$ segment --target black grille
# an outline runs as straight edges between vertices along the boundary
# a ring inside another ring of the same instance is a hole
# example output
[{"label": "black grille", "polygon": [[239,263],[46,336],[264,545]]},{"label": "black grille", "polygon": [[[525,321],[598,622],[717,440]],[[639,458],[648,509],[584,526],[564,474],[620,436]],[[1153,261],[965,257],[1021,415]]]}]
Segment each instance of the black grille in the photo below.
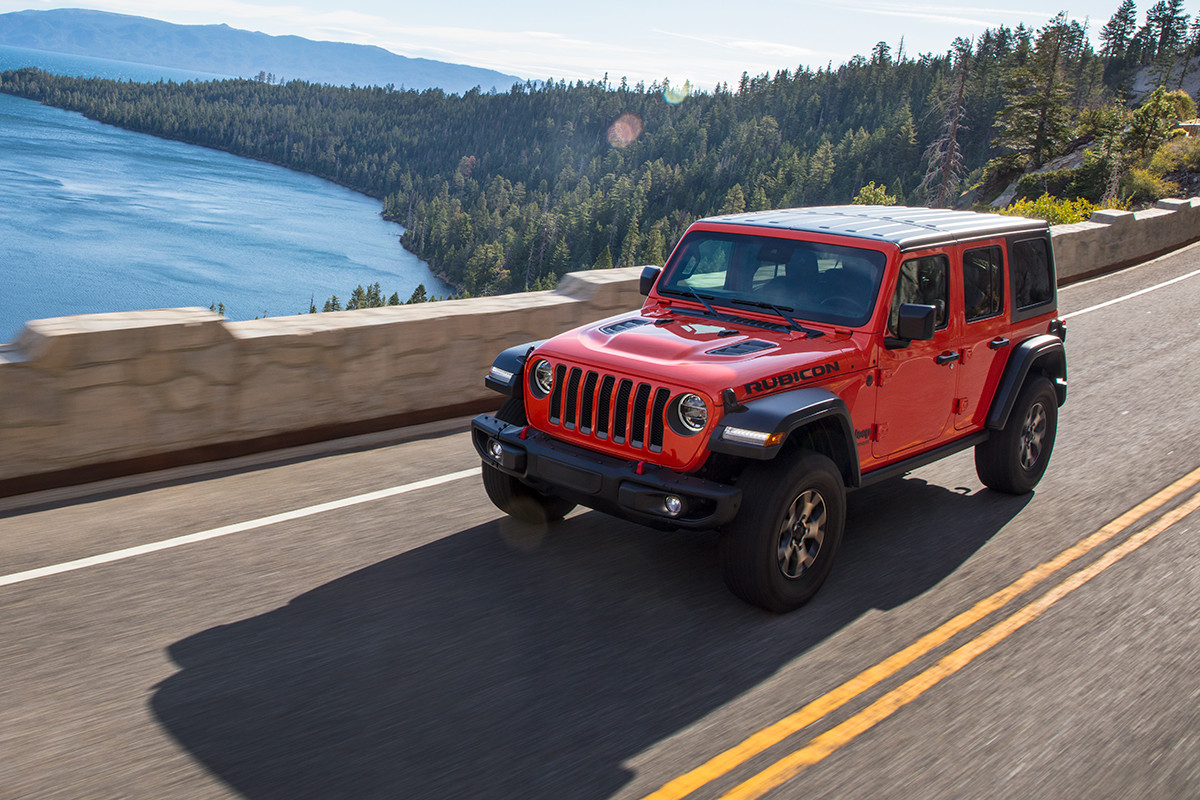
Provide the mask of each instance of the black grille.
[{"label": "black grille", "polygon": [[555,385],[550,398],[549,419],[551,423],[586,436],[656,453],[662,451],[665,428],[665,416],[670,397],[668,389],[579,368],[560,365],[555,369]]}]

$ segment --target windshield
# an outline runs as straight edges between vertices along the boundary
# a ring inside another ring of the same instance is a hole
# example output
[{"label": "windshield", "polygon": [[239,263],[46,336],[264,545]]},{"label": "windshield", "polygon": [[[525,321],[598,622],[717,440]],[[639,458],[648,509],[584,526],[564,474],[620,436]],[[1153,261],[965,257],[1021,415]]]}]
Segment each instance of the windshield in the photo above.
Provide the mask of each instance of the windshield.
[{"label": "windshield", "polygon": [[690,298],[699,294],[714,304],[743,308],[761,308],[769,312],[774,305],[802,320],[857,327],[867,323],[872,313],[887,257],[881,251],[763,236],[695,231],[686,236],[664,268],[664,275],[657,288],[660,293]]}]

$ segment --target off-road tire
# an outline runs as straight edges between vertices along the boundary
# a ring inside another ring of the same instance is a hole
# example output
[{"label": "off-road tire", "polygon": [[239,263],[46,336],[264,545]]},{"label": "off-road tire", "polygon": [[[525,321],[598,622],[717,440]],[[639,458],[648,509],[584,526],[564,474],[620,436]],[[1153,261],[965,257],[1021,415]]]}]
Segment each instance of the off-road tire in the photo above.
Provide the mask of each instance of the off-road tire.
[{"label": "off-road tire", "polygon": [[975,464],[978,477],[984,485],[998,491],[1018,495],[1027,493],[1035,487],[1043,476],[1051,456],[1056,434],[1058,405],[1057,396],[1051,380],[1041,375],[1031,375],[1021,389],[1004,428],[993,432],[989,439],[975,448]]},{"label": "off-road tire", "polygon": [[846,507],[845,490],[839,470],[827,456],[804,450],[791,463],[757,462],[747,466],[737,481],[744,493],[738,517],[723,530],[720,541],[720,558],[727,588],[743,600],[773,612],[784,613],[800,607],[814,595],[828,575],[843,534]]},{"label": "off-road tire", "polygon": [[[516,478],[503,472],[484,459],[482,463],[482,480],[486,493],[495,506],[506,514],[522,522],[533,524],[545,524],[561,520],[575,507],[575,503],[556,496],[540,492],[526,485]],[[517,425],[527,424],[522,398],[507,399],[495,416],[502,421]]]}]

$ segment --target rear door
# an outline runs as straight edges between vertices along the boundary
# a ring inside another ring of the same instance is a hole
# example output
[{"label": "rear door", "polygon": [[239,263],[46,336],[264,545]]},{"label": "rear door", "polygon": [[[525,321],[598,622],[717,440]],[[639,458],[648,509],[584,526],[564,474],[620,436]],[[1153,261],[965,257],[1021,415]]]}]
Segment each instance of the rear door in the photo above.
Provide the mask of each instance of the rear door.
[{"label": "rear door", "polygon": [[1007,360],[1012,345],[1007,333],[1007,268],[1003,239],[971,245],[964,250],[961,263],[961,305],[963,312],[962,356],[958,369],[958,386],[954,407],[956,430],[967,430],[983,426],[988,410],[983,400],[992,396]]}]

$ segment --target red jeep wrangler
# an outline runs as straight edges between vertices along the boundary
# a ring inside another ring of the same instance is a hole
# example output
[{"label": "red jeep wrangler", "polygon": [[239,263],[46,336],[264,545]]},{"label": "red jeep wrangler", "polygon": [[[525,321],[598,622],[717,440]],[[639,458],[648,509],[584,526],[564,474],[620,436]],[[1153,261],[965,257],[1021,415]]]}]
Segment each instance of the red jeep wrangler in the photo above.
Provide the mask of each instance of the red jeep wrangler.
[{"label": "red jeep wrangler", "polygon": [[893,477],[972,446],[979,480],[1002,492],[1027,493],[1039,482],[1052,452],[1058,409],[1066,399],[1065,327],[1059,319],[1050,233],[1042,221],[967,212],[889,207],[846,206],[757,212],[704,219],[690,226],[663,268],[646,267],[641,275],[642,309],[501,352],[485,383],[508,397],[496,415],[473,420],[473,441],[482,458],[484,487],[497,508],[520,520],[537,523],[557,521],[578,504],[659,528],[720,529],[724,578],[735,595],[775,612],[792,610],[807,601],[825,580],[842,536],[848,490]]}]

